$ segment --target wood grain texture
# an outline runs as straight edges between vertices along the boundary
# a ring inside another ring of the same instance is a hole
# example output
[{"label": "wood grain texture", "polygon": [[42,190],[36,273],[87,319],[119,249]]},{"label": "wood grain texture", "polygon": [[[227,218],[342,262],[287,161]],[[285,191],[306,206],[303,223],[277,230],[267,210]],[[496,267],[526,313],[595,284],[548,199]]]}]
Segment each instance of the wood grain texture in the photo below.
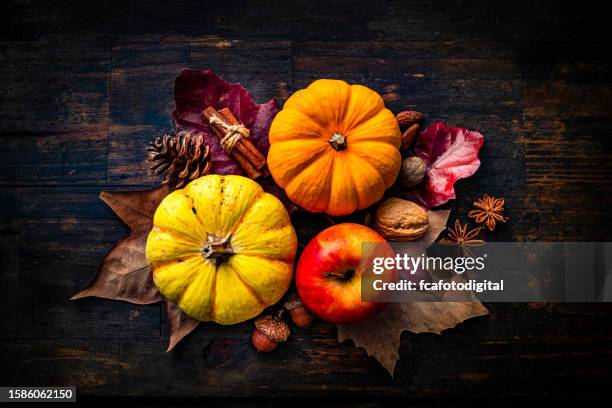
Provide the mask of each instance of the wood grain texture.
[{"label": "wood grain texture", "polygon": [[[603,395],[612,384],[612,308],[607,304],[490,304],[491,316],[472,320],[439,336],[404,333],[395,378],[349,342],[337,344],[335,327],[318,321],[310,331],[295,330],[291,340],[270,355],[257,354],[249,345],[251,322],[229,327],[203,324],[168,354],[168,326],[161,305],[140,306],[94,299],[71,302],[67,299],[90,280],[106,251],[129,231],[97,197],[102,190],[144,189],[160,183],[145,164],[144,145],[172,128],[173,83],[181,68],[211,68],[229,80],[243,83],[260,104],[274,97],[281,105],[291,93],[317,78],[328,77],[362,83],[380,92],[391,110],[422,110],[429,124],[437,120],[478,130],[486,136],[481,168],[474,177],[456,183],[457,200],[445,205],[454,217],[464,217],[472,202],[484,192],[505,198],[509,222],[496,230],[495,240],[571,241],[612,240],[612,163],[611,67],[607,57],[612,35],[606,12],[593,6],[552,2],[420,1],[240,1],[223,3],[142,1],[134,4],[113,1],[97,3],[10,0],[7,22],[0,27],[0,249],[3,284],[0,344],[0,384],[77,385],[80,399],[127,395],[135,397],[320,396],[373,398],[443,396]],[[302,245],[328,223],[322,216],[294,215]],[[361,213],[341,220],[359,220]]]},{"label": "wood grain texture", "polygon": [[3,295],[0,299],[0,307],[3,311],[0,323],[0,331],[3,337],[12,337],[16,335],[16,330],[18,295],[19,254],[18,248],[19,244],[17,235],[0,235],[0,254],[2,257],[2,266],[0,269],[0,277],[3,283]]}]

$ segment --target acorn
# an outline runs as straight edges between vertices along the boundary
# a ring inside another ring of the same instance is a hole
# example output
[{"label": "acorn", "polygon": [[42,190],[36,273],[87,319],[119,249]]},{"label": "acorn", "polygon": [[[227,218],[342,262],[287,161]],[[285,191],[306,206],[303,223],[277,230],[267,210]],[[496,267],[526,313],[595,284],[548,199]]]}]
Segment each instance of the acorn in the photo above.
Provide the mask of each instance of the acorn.
[{"label": "acorn", "polygon": [[296,293],[292,293],[286,301],[284,305],[285,309],[289,312],[292,322],[297,326],[301,328],[305,329],[309,328],[312,324],[315,318],[313,314],[305,308],[304,304]]},{"label": "acorn", "polygon": [[284,342],[290,337],[290,329],[286,323],[280,318],[280,312],[279,315],[275,317],[268,315],[261,317],[255,321],[255,329],[252,335],[252,342],[256,349],[261,352],[269,352],[275,350],[279,343]]}]

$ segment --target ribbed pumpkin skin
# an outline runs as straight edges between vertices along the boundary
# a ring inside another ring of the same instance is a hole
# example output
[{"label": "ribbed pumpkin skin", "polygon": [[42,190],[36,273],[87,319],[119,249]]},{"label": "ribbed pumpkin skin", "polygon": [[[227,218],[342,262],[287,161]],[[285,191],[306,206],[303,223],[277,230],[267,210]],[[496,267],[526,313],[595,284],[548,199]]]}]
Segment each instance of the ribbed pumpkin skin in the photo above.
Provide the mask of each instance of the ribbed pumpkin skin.
[{"label": "ribbed pumpkin skin", "polygon": [[[382,98],[372,90],[362,85],[350,85],[343,81],[322,79],[314,82],[305,89],[295,92],[286,102],[281,112],[275,117],[270,130],[270,148],[267,160],[270,171],[277,184],[284,189],[290,199],[298,205],[311,212],[325,212],[331,215],[345,215],[369,206],[382,198],[385,190],[393,184],[398,174],[401,162],[399,150],[401,136],[397,120],[391,111],[385,108]],[[335,132],[346,137],[346,149],[335,150],[328,140]]]},{"label": "ribbed pumpkin skin", "polygon": [[[296,253],[297,239],[288,214],[284,206],[276,197],[264,192],[259,184],[245,177],[210,175],[195,180],[182,189],[172,192],[160,204],[155,213],[153,228],[148,237],[146,249],[147,260],[151,266],[154,282],[165,297],[179,306],[188,316],[203,321],[212,321],[222,324],[235,324],[255,317],[266,307],[279,301],[289,287],[293,272],[293,261]],[[220,241],[223,237],[230,237],[227,241],[232,253],[222,258],[206,258],[201,251],[207,243]]]}]

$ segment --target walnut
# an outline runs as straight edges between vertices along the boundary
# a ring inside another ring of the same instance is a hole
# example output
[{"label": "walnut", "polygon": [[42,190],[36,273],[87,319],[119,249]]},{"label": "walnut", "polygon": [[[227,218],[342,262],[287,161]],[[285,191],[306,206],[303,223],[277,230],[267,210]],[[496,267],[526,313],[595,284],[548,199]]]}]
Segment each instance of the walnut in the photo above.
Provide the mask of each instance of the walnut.
[{"label": "walnut", "polygon": [[415,241],[422,237],[428,229],[429,223],[427,212],[420,206],[413,202],[397,198],[389,198],[377,207],[374,217],[374,229],[380,233],[386,239],[390,241]]},{"label": "walnut", "polygon": [[398,181],[401,186],[409,188],[418,185],[423,179],[425,175],[426,171],[426,166],[423,160],[416,156],[406,158],[402,161],[398,177]]}]

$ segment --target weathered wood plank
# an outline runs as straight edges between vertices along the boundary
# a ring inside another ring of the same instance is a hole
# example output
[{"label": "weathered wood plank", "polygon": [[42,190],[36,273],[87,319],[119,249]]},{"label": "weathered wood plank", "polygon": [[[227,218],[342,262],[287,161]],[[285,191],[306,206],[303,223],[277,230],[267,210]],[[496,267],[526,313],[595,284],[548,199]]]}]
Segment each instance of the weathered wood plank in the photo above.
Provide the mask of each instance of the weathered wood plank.
[{"label": "weathered wood plank", "polygon": [[525,175],[527,182],[523,219],[532,221],[520,224],[525,238],[537,240],[574,240],[583,241],[610,240],[612,220],[609,216],[609,209],[612,204],[612,166],[609,157],[612,147],[612,142],[609,138],[612,96],[606,83],[606,75],[611,72],[610,67],[601,69],[602,54],[604,47],[600,44],[568,45],[534,43],[525,48],[523,60],[523,76],[525,80],[522,104],[525,112],[521,138],[525,153]]},{"label": "weathered wood plank", "polygon": [[296,40],[292,46],[294,56],[312,55],[320,57],[353,57],[357,55],[368,55],[374,58],[388,58],[394,60],[401,60],[408,64],[412,60],[425,60],[441,58],[450,60],[455,59],[465,59],[472,60],[489,59],[495,62],[502,60],[515,60],[522,54],[518,41],[504,41],[488,39],[484,37],[463,37],[451,40],[435,40],[405,39],[399,40],[381,37],[366,41],[308,41],[303,38]]},{"label": "weathered wood plank", "polygon": [[[58,61],[50,60],[46,66],[36,60],[36,49],[22,48],[20,43],[5,43],[1,57],[5,65],[0,72],[3,96],[0,103],[0,125],[4,133],[38,133],[47,134],[59,131],[75,131],[107,124],[108,108],[108,79],[110,60],[108,44],[88,43],[67,44],[59,43],[49,44],[45,49],[48,54],[53,54]],[[72,59],[85,58],[85,63],[65,62],[66,54],[70,55]],[[34,63],[30,64],[29,52],[33,53]],[[94,48],[105,46],[107,50],[101,50]],[[88,60],[86,54],[92,52]]]},{"label": "weathered wood plank", "polygon": [[20,212],[20,188],[10,188],[4,187],[0,189],[0,207],[3,211],[0,211],[0,233],[7,234],[17,234],[19,230],[19,225],[18,220]]},{"label": "weathered wood plank", "polygon": [[28,338],[130,338],[159,337],[160,305],[142,307],[121,302],[115,302],[93,298],[70,302],[69,298],[92,278],[105,254],[115,242],[126,235],[127,230],[120,221],[90,220],[67,215],[56,218],[23,218],[19,243],[20,269],[20,282],[17,336]]},{"label": "weathered wood plank", "polygon": [[395,41],[331,43],[324,47],[318,42],[297,42],[293,55],[294,87],[303,87],[313,80],[324,77],[339,78],[368,85],[382,94],[387,105],[393,110],[415,109],[425,113],[427,117],[450,113],[461,114],[468,119],[471,114],[503,115],[507,119],[519,119],[521,114],[520,102],[522,94],[521,67],[516,60],[507,56],[469,55],[458,54],[450,55],[444,43],[436,45],[426,42],[430,46],[424,52],[422,43],[413,41],[406,44]]},{"label": "weathered wood plank", "polygon": [[[19,291],[12,287],[10,277],[6,276],[7,296],[2,299],[11,299],[19,293],[19,308],[14,310],[19,319],[18,336],[26,338],[48,337],[79,338],[140,338],[150,336],[159,337],[160,305],[155,305],[141,308],[130,304],[96,299],[69,301],[70,297],[93,277],[105,253],[120,239],[127,234],[127,229],[98,197],[101,188],[21,188],[18,194],[13,196],[13,205],[19,208],[19,213],[13,215],[12,226],[20,231],[18,261],[19,259],[22,286]],[[2,257],[10,264],[10,253]],[[11,321],[10,315],[4,319],[7,323]],[[12,272],[8,264],[6,273]]]},{"label": "weathered wood plank", "polygon": [[111,129],[109,147],[109,162],[108,183],[114,185],[123,185],[127,186],[136,185],[146,185],[152,188],[160,183],[162,176],[157,176],[150,168],[149,164],[146,160],[146,146],[158,137],[168,134],[172,134],[173,130],[173,125],[168,125],[163,127],[151,126],[130,125],[112,124]]},{"label": "weathered wood plank", "polygon": [[558,41],[549,41],[545,42],[536,41],[532,42],[524,42],[520,43],[518,58],[522,62],[523,78],[532,81],[538,80],[543,81],[562,81],[589,86],[595,83],[605,84],[612,79],[612,73],[606,52],[609,47],[608,43],[604,41],[587,42],[583,41],[562,42]]},{"label": "weathered wood plank", "polygon": [[106,158],[108,129],[107,125],[94,128],[85,127],[79,131],[62,132],[45,135],[28,133],[28,131],[1,134],[0,153],[4,159],[0,163],[0,185],[67,185],[102,185],[106,183]]},{"label": "weathered wood plank", "polygon": [[[612,357],[610,346],[611,332],[608,326],[602,327],[601,322],[609,313],[609,305],[584,305],[531,307],[527,305],[498,304],[493,306],[490,318],[472,320],[446,332],[442,336],[404,334],[401,358],[394,381],[370,358],[349,343],[338,345],[335,341],[335,328],[320,321],[307,333],[296,328],[291,341],[282,345],[274,354],[258,354],[249,344],[250,324],[219,328],[213,325],[202,325],[172,353],[166,353],[159,339],[141,339],[137,341],[115,340],[102,343],[95,340],[31,340],[24,346],[10,340],[2,340],[5,361],[22,363],[6,365],[12,378],[35,384],[59,385],[68,379],[86,395],[175,396],[226,396],[230,389],[233,396],[293,396],[307,394],[313,396],[341,396],[348,392],[358,392],[361,397],[393,396],[464,395],[485,395],[558,394],[558,384],[576,386],[567,390],[567,394],[597,393],[601,386],[610,386],[610,377],[606,377]],[[55,370],[35,369],[55,359],[83,362],[77,368],[68,366]],[[98,366],[87,363],[100,358]],[[158,386],[163,376],[165,387]]]},{"label": "weathered wood plank", "polygon": [[482,38],[490,41],[525,40],[573,41],[577,38],[594,41],[609,40],[612,36],[606,24],[605,11],[594,5],[590,7],[579,7],[572,4],[555,5],[545,2],[536,4],[523,0],[517,2],[496,4],[482,0],[472,0],[460,3],[450,0],[427,1],[415,0],[410,1],[394,0],[373,4],[367,1],[337,1],[332,3],[323,1],[242,1],[202,5],[188,1],[178,1],[170,3],[149,0],[142,2],[137,10],[128,8],[121,1],[108,1],[94,9],[77,1],[67,1],[51,6],[48,2],[38,1],[31,2],[11,1],[8,14],[13,17],[0,31],[0,40],[42,39],[52,37],[74,37],[74,33],[100,38],[145,37],[159,39],[169,35],[182,36],[220,35],[231,37],[267,37],[326,41],[333,40],[366,40],[380,38],[438,41],[471,38]]},{"label": "weathered wood plank", "polygon": [[[189,43],[163,43],[159,44],[151,43],[119,43],[113,47],[113,66],[111,76],[111,97],[110,102],[111,124],[171,126],[171,114],[173,110],[174,80],[181,70],[189,66]],[[142,64],[141,59],[147,62]]]},{"label": "weathered wood plank", "polygon": [[564,116],[581,117],[609,117],[612,111],[609,104],[612,99],[612,91],[609,86],[577,84],[563,81],[527,81],[524,94],[525,114],[532,116],[543,116],[552,118]]},{"label": "weathered wood plank", "polygon": [[0,41],[0,72],[27,73],[36,72],[40,74],[64,71],[83,73],[110,72],[110,60],[111,42],[107,40],[88,40],[73,37],[69,40],[17,41]]},{"label": "weathered wood plank", "polygon": [[0,101],[0,153],[3,157],[0,166],[0,185],[15,184],[103,184],[106,177],[106,149],[108,129],[108,78],[110,70],[110,44],[102,42],[69,42],[23,43],[18,42],[2,43],[0,50],[0,82],[2,90]]},{"label": "weathered wood plank", "polygon": [[283,102],[291,93],[288,88],[291,78],[292,65],[291,52],[291,43],[287,41],[250,41],[219,39],[211,39],[206,41],[194,41],[190,42],[191,67],[202,69],[212,69],[218,74],[230,82],[243,84],[257,103],[264,103],[273,98]]},{"label": "weathered wood plank", "polygon": [[19,244],[17,235],[0,235],[0,278],[2,281],[2,295],[0,298],[0,310],[2,310],[2,317],[0,320],[0,337],[4,338],[14,336],[16,332],[17,300],[18,288],[19,260],[19,254],[18,250]]},{"label": "weathered wood plank", "polygon": [[98,340],[64,340],[41,339],[26,341],[22,339],[15,340],[0,340],[0,359],[3,363],[1,369],[1,378],[5,384],[29,384],[33,386],[78,386],[78,399],[82,393],[94,393],[100,389],[111,390],[119,386],[121,371],[126,368],[120,359],[120,350],[118,341],[108,339]]},{"label": "weathered wood plank", "polygon": [[[520,68],[514,60],[508,59],[455,57],[449,58],[434,56],[427,58],[420,58],[412,55],[398,56],[392,52],[392,44],[389,48],[373,53],[370,48],[358,56],[318,55],[303,51],[293,57],[293,66],[295,71],[309,71],[325,73],[332,69],[332,72],[351,75],[357,72],[374,72],[380,76],[390,75],[395,76],[399,73],[406,77],[419,78],[426,78],[430,80],[436,80],[462,78],[472,78],[476,76],[481,80],[512,80],[520,77]],[[347,45],[339,45],[343,48]]]},{"label": "weathered wood plank", "polygon": [[138,9],[126,9],[124,3],[111,1],[99,5],[95,10],[79,2],[69,1],[52,6],[44,2],[26,3],[12,2],[11,22],[0,30],[0,39],[9,40],[73,37],[75,32],[96,38],[122,38],[145,37],[151,40],[159,40],[169,35],[188,36],[220,35],[229,37],[256,38],[305,38],[322,40],[335,39],[365,39],[369,36],[367,24],[372,15],[370,3],[363,0],[355,1],[341,0],[333,4],[322,1],[311,2],[261,1],[238,1],[230,3],[202,4],[185,1],[170,3],[149,0],[141,3]]},{"label": "weathered wood plank", "polygon": [[109,141],[108,180],[109,184],[124,185],[154,184],[159,182],[159,178],[149,171],[145,149],[148,143],[160,136],[173,130],[171,115],[174,108],[174,80],[181,70],[189,66],[189,43],[183,42],[167,44],[145,43],[119,43],[113,47],[113,68],[111,78],[111,121]]},{"label": "weathered wood plank", "polygon": [[428,80],[424,78],[406,77],[402,74],[379,76],[374,72],[354,73],[347,75],[335,72],[311,72],[295,72],[295,87],[303,88],[316,79],[325,78],[343,79],[351,83],[365,84],[380,93],[383,97],[388,107],[394,111],[408,110],[417,110],[430,114],[434,112],[451,113],[462,113],[466,116],[473,114],[491,114],[504,115],[510,119],[514,117],[520,117],[521,111],[520,103],[521,93],[521,80],[506,81],[465,79],[441,80]]},{"label": "weathered wood plank", "polygon": [[29,187],[25,187],[21,189],[19,205],[21,209],[21,217],[27,220],[39,219],[46,220],[78,219],[93,220],[101,220],[108,221],[113,224],[116,224],[117,219],[110,209],[99,197],[100,192],[108,189],[103,187],[41,187],[37,188]]},{"label": "weathered wood plank", "polygon": [[573,41],[577,39],[596,41],[609,40],[612,36],[598,7],[578,7],[574,4],[552,5],[544,2],[535,4],[527,1],[496,4],[484,1],[457,2],[450,0],[431,2],[394,0],[373,14],[367,27],[378,36],[389,39],[413,39],[442,41],[460,38],[466,39],[475,38],[500,41],[518,40]]}]

